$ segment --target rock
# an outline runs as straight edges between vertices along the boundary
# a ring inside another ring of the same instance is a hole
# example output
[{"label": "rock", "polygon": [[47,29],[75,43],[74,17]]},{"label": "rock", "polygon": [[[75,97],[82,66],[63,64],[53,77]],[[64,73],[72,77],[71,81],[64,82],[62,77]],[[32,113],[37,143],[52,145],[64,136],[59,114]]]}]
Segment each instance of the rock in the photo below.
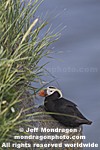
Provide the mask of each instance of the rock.
[{"label": "rock", "polygon": [[[48,147],[43,146],[46,147],[44,148],[39,148],[45,150],[56,150],[54,149],[61,150],[82,150],[82,148],[79,148],[75,146],[73,149],[73,147],[68,148],[67,146],[66,148],[64,144],[71,144],[72,147],[73,145],[73,144],[77,144],[78,142],[78,144],[82,143],[82,139],[79,139],[82,134],[82,128],[81,126],[77,128],[65,128],[67,127],[63,125],[57,121],[50,115],[46,114],[46,112],[43,106],[41,106],[35,109],[35,114],[37,113],[38,115],[34,115],[31,119],[33,120],[33,128],[38,128],[38,132],[33,134],[36,136],[36,135],[41,136],[41,140],[38,139],[38,140],[33,141],[34,145],[36,143],[41,144],[49,144],[47,145],[49,146]],[[53,147],[49,145],[51,144],[56,144],[54,145],[58,147]],[[34,150],[38,150],[38,144],[35,148],[34,146]],[[43,135],[46,138],[42,140]],[[38,112],[42,113],[40,114],[38,114]]]},{"label": "rock", "polygon": [[[22,141],[31,143],[31,148],[28,148],[28,150],[82,150],[83,148],[75,146],[74,148],[73,145],[76,144],[80,144],[82,143],[82,139],[80,139],[80,136],[82,136],[82,126],[81,126],[77,128],[67,128],[52,117],[51,115],[47,114],[45,113],[47,113],[44,108],[44,106],[41,106],[37,108],[34,108],[34,102],[33,98],[31,98],[29,93],[26,93],[26,95],[24,95],[24,100],[26,101],[22,101],[21,108],[26,109],[33,106],[33,108],[28,110],[29,111],[24,112],[24,114],[22,115],[34,114],[30,116],[25,119],[30,120],[30,122],[25,124],[24,130],[25,129],[26,131],[28,127],[33,129],[37,128],[38,130],[38,132],[29,132],[29,136],[30,135],[34,137],[33,139],[21,140]],[[65,144],[71,144],[70,147],[65,147],[64,143]],[[51,147],[54,146],[54,145],[50,145],[55,143],[55,147]],[[24,150],[24,148],[22,149]],[[43,139],[44,138],[46,139]],[[43,146],[45,147],[42,147]]]}]

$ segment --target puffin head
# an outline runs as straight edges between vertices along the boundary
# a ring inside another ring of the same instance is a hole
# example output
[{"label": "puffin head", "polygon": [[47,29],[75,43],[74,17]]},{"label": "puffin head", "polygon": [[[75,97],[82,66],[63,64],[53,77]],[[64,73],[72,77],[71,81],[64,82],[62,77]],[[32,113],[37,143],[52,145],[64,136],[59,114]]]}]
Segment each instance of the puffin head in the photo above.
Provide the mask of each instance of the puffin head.
[{"label": "puffin head", "polygon": [[45,89],[40,90],[38,94],[40,95],[38,96],[47,97],[54,94],[55,93],[57,93],[59,98],[63,97],[62,96],[62,92],[58,89],[55,87],[52,86],[48,87]]}]

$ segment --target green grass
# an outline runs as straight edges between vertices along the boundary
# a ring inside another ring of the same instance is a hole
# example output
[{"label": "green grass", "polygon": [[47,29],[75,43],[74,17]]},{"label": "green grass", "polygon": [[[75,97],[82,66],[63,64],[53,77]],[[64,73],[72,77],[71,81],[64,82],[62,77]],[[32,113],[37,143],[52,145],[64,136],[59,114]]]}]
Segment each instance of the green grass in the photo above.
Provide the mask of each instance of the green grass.
[{"label": "green grass", "polygon": [[43,1],[41,0],[34,0],[33,4],[30,0],[27,5],[26,3],[25,5],[25,0],[12,0],[0,0],[0,144],[1,146],[2,142],[7,141],[9,137],[15,133],[19,134],[17,129],[19,129],[17,127],[21,125],[26,121],[25,119],[25,115],[21,115],[26,111],[22,109],[19,110],[19,104],[24,100],[23,95],[26,91],[33,90],[40,90],[35,87],[31,87],[31,82],[36,83],[34,82],[39,82],[40,79],[43,74],[42,69],[45,65],[45,64],[41,65],[39,64],[40,60],[48,55],[48,48],[50,44],[57,40],[59,35],[54,33],[50,32],[50,28],[46,31],[42,38],[39,38],[40,33],[42,33],[42,29],[48,24],[47,21],[42,21],[44,22],[39,23],[39,18],[34,17],[37,10],[40,5]]}]

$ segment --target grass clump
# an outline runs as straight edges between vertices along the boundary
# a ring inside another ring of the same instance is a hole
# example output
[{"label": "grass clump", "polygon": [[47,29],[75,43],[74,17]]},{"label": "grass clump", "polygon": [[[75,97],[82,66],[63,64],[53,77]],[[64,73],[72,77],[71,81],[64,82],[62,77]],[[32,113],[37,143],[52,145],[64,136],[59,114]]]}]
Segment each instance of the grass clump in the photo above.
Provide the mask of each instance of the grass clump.
[{"label": "grass clump", "polygon": [[[2,142],[7,141],[7,139],[15,132],[15,128],[17,131],[17,125],[21,125],[22,124],[24,119],[21,118],[23,118],[22,113],[26,110],[20,109],[22,110],[16,109],[20,106],[18,104],[23,100],[22,95],[27,91],[31,89],[30,83],[33,82],[37,82],[40,78],[42,72],[41,69],[42,69],[44,65],[39,65],[40,60],[47,55],[48,55],[48,52],[47,47],[53,42],[57,39],[57,35],[49,32],[51,31],[48,29],[42,38],[39,38],[39,35],[42,29],[47,25],[47,21],[43,21],[40,25],[39,22],[39,18],[35,18],[35,13],[42,2],[42,0],[41,1],[37,0],[31,1],[31,0],[26,3],[25,0],[0,0],[0,145],[2,145]],[[34,90],[35,88],[36,87],[32,87]]]}]

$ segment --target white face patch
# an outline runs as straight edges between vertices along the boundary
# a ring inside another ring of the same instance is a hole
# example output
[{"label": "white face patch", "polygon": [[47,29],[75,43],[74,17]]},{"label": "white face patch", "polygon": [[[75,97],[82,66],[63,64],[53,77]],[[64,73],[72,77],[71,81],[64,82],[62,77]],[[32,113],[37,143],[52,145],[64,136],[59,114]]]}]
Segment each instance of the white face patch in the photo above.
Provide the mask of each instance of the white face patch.
[{"label": "white face patch", "polygon": [[62,92],[58,89],[54,87],[47,87],[47,95],[51,95],[55,92],[57,91],[60,95],[59,99],[60,98],[62,97]]}]

